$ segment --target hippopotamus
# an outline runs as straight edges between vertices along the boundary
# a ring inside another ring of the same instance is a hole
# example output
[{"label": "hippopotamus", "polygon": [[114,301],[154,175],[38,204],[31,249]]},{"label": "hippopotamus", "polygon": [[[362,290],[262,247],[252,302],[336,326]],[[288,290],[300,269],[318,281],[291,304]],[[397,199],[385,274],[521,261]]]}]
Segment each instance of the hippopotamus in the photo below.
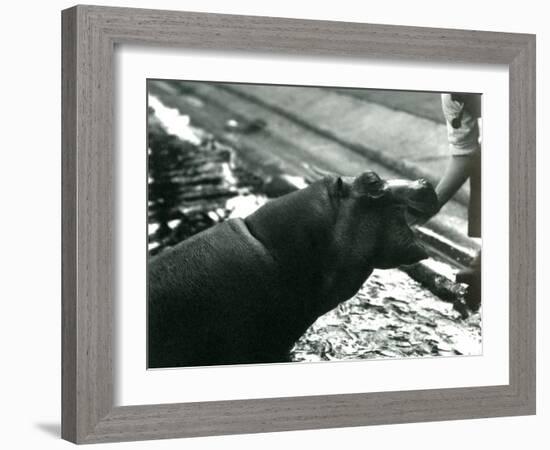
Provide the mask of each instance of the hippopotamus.
[{"label": "hippopotamus", "polygon": [[428,214],[437,208],[437,198],[432,186],[426,180],[406,181],[395,180],[387,181],[370,171],[356,177],[326,176],[305,188],[272,200],[244,219],[230,219],[198,234],[150,259],[148,265],[148,368],[254,363],[287,362],[293,345],[316,319],[355,294],[374,269],[385,269],[415,263],[428,256],[407,223],[407,208]]}]

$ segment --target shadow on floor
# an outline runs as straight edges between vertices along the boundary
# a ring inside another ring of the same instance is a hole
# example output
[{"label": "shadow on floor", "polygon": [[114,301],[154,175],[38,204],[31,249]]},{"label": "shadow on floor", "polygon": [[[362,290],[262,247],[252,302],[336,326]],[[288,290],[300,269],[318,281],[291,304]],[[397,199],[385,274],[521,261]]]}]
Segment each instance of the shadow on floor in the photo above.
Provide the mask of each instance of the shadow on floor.
[{"label": "shadow on floor", "polygon": [[59,423],[39,423],[35,425],[37,426],[36,427],[45,433],[51,436],[56,438],[60,438],[61,436],[61,424]]}]

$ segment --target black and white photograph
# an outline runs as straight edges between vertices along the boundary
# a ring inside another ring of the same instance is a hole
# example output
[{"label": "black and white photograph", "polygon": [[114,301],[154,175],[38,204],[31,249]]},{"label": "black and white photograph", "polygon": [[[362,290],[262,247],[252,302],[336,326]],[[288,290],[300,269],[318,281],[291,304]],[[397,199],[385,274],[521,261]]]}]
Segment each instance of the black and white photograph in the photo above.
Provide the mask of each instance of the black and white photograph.
[{"label": "black and white photograph", "polygon": [[291,86],[151,79],[147,80],[148,274],[148,365],[149,369],[198,366],[482,355],[481,288],[481,94],[457,92],[423,92],[332,87]]},{"label": "black and white photograph", "polygon": [[544,370],[550,363],[548,296],[550,201],[549,153],[550,89],[550,30],[543,2],[527,0],[514,9],[471,0],[456,5],[432,1],[333,2],[185,0],[107,0],[94,4],[31,1],[6,3],[3,16],[3,195],[2,359],[3,447],[9,449],[65,450],[70,445],[94,445],[93,449],[146,449],[226,450],[337,449],[351,444],[392,450],[539,449],[548,439],[550,392]]}]

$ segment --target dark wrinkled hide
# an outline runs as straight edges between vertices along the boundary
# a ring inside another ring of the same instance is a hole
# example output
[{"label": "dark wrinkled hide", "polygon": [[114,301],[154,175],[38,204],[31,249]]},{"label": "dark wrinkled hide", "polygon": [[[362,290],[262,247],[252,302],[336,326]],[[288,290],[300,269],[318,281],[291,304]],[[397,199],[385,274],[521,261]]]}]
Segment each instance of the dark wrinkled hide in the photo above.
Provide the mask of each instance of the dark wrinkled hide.
[{"label": "dark wrinkled hide", "polygon": [[[368,172],[354,179],[326,178],[304,189],[271,201],[245,220],[235,219],[222,223],[183,242],[149,261],[148,367],[168,367],[225,364],[278,362],[287,360],[289,351],[294,343],[317,318],[355,294],[374,268],[387,268],[415,262],[426,257],[426,253],[416,242],[404,219],[406,205],[375,174]],[[431,186],[426,186],[427,193],[433,193]]]}]

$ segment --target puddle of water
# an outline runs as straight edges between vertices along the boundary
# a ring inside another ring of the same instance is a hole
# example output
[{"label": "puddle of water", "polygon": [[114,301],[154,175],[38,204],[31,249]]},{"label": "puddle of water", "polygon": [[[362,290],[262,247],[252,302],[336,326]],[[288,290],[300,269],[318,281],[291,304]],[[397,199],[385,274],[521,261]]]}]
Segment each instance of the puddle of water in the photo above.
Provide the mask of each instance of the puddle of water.
[{"label": "puddle of water", "polygon": [[148,96],[148,106],[153,109],[157,119],[161,122],[166,131],[170,134],[176,136],[181,140],[190,142],[196,145],[199,145],[201,141],[200,131],[191,126],[190,122],[190,117],[187,115],[183,115],[175,108],[167,108],[158,98],[150,94]]}]

